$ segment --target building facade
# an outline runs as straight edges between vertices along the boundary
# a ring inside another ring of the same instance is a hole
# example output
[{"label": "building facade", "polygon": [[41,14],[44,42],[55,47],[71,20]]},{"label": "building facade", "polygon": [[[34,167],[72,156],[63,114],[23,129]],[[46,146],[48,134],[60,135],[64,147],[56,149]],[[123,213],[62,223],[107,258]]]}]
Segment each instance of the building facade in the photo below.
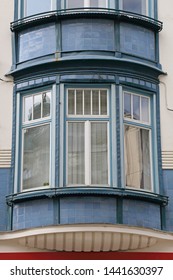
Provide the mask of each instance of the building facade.
[{"label": "building facade", "polygon": [[172,189],[173,165],[173,131],[170,124],[173,117],[173,99],[171,95],[172,82],[171,78],[172,66],[170,55],[173,45],[171,34],[172,17],[170,13],[170,0],[166,5],[160,0],[48,0],[42,1],[24,0],[6,1],[1,11],[3,21],[1,39],[4,43],[0,65],[0,208],[1,213],[0,228],[0,251],[88,251],[173,251],[173,245],[173,193]]}]

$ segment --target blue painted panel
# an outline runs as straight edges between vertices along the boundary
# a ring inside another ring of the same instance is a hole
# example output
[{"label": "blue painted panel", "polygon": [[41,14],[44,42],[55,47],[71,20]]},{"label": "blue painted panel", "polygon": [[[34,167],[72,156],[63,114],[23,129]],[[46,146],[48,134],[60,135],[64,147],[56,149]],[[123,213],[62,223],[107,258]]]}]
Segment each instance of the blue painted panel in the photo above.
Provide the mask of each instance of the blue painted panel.
[{"label": "blue painted panel", "polygon": [[165,209],[166,223],[166,230],[171,231],[173,231],[173,170],[163,170],[163,182],[165,194],[166,195],[169,197],[169,201],[168,204]]},{"label": "blue painted panel", "polygon": [[131,200],[124,200],[123,205],[123,223],[126,224],[134,226],[146,227],[158,229],[161,229],[160,209],[160,205],[153,204],[148,202]]},{"label": "blue painted panel", "polygon": [[120,48],[121,52],[127,53],[133,55],[139,56],[147,59],[154,60],[155,60],[155,36],[154,32],[145,28],[126,23],[121,23],[120,28]]},{"label": "blue painted panel", "polygon": [[56,51],[56,46],[55,25],[49,24],[50,25],[36,27],[27,29],[26,30],[19,33],[19,62],[25,61],[31,59],[42,56],[50,54]]},{"label": "blue painted panel", "polygon": [[115,198],[111,198],[105,197],[106,198],[98,197],[71,197],[67,198],[62,198],[61,201],[60,223],[62,224],[89,223],[110,223],[114,224],[117,222],[116,217],[116,209],[117,205],[116,200]]},{"label": "blue painted panel", "polygon": [[113,51],[114,49],[114,23],[112,20],[94,19],[77,19],[73,20],[68,20],[62,23],[62,50],[65,51],[88,50],[102,50]]},{"label": "blue painted panel", "polygon": [[53,200],[49,199],[43,199],[45,200],[41,200],[24,202],[14,206],[13,213],[13,230],[16,230],[28,228],[43,226],[52,225],[54,224]]},{"label": "blue painted panel", "polygon": [[6,195],[9,194],[9,188],[10,172],[10,168],[0,168],[0,231],[5,231],[7,228],[7,223],[8,217],[6,201]]}]

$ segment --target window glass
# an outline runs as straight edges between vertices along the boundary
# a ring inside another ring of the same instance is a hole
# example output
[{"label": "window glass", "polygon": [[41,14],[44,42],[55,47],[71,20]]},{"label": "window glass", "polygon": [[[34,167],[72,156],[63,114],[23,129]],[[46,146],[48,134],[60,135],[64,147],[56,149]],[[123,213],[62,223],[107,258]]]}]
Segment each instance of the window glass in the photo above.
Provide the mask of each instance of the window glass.
[{"label": "window glass", "polygon": [[132,118],[131,105],[131,94],[125,93],[124,96],[124,117],[127,118]]},{"label": "window glass", "polygon": [[23,141],[24,145],[23,152],[23,190],[40,187],[47,186],[49,186],[49,169],[50,147],[50,126],[48,125],[44,125],[40,126],[24,129],[23,134],[24,132]]},{"label": "window glass", "polygon": [[140,14],[144,14],[145,16],[146,12],[146,5],[148,0],[123,0],[122,2],[122,6],[123,10],[131,12]]},{"label": "window glass", "polygon": [[112,20],[96,19],[74,19],[72,20],[67,20],[63,22],[62,23],[62,50],[64,51],[68,51],[89,50],[87,51],[94,50],[113,51],[114,49],[114,24]]},{"label": "window glass", "polygon": [[107,123],[100,122],[92,123],[91,124],[91,184],[96,185],[107,185],[108,183],[108,153],[107,132]]},{"label": "window glass", "polygon": [[154,62],[155,58],[155,36],[154,32],[148,29],[130,24],[125,23],[121,23],[120,28],[120,46],[121,52],[130,54],[136,56],[142,57],[146,59],[153,60]]},{"label": "window glass", "polygon": [[142,97],[141,100],[141,104],[142,122],[150,123],[149,122],[149,99],[144,97]]},{"label": "window glass", "polygon": [[66,0],[66,4],[67,8],[75,8],[90,7],[106,7],[107,1],[108,0]]},{"label": "window glass", "polygon": [[38,1],[32,0],[26,0],[24,1],[25,9],[24,7],[25,11],[25,16],[29,16],[40,13],[50,11],[51,9],[51,4],[52,0],[42,0],[40,1],[36,0]]},{"label": "window glass", "polygon": [[[108,118],[107,97],[108,91],[104,89],[68,89],[67,94],[68,103],[67,118],[67,185],[109,185],[108,171],[108,120],[103,121],[103,118]],[[101,117],[100,121],[97,119]]]},{"label": "window glass", "polygon": [[28,29],[19,33],[19,62],[21,62],[38,57],[50,54],[55,52],[56,47],[55,30],[55,26],[51,24],[49,24],[45,26],[36,27]]},{"label": "window glass", "polygon": [[81,184],[85,184],[85,149],[84,143],[85,139],[84,124],[83,122],[69,122],[68,125],[68,184],[76,185]]},{"label": "window glass", "polygon": [[151,190],[151,174],[150,151],[150,143],[149,130],[133,126],[127,125],[125,125],[125,132],[124,130],[125,138],[125,170],[126,186],[135,188],[140,189]]}]

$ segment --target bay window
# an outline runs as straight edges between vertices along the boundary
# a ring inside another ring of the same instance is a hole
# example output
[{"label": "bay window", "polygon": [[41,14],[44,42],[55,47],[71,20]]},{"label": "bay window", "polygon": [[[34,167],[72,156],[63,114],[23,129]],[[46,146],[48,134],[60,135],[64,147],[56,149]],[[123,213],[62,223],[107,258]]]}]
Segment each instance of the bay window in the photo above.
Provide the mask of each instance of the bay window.
[{"label": "bay window", "polygon": [[67,118],[66,123],[67,131],[66,129],[67,137],[67,185],[92,185],[105,186],[109,185],[109,156],[108,141],[109,127],[108,104],[108,93],[106,89],[68,89],[67,94]]},{"label": "bay window", "polygon": [[120,3],[120,9],[124,10],[125,11],[131,12],[148,16],[153,16],[153,0],[121,0]]},{"label": "bay window", "polygon": [[125,171],[125,182],[127,187],[140,189],[144,189],[150,191],[152,190],[152,177],[151,148],[151,132],[150,109],[150,101],[149,97],[133,94],[128,92],[124,92],[124,139]]},{"label": "bay window", "polygon": [[23,111],[22,134],[22,177],[22,189],[25,190],[42,187],[46,187],[50,186],[50,132],[51,110],[51,94],[50,90],[31,95],[28,95],[23,98]]}]

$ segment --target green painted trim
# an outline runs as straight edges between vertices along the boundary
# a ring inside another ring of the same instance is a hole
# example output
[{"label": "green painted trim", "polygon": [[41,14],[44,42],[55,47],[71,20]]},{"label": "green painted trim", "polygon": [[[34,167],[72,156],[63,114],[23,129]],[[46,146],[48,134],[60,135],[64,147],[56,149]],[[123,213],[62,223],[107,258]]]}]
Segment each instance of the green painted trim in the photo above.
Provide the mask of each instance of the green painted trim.
[{"label": "green painted trim", "polygon": [[168,201],[168,197],[166,196],[160,195],[156,193],[149,192],[132,189],[119,188],[105,187],[64,187],[62,188],[54,188],[50,189],[38,190],[31,191],[18,193],[7,196],[6,199],[8,205],[13,204],[19,203],[24,201],[43,198],[52,198],[56,197],[73,196],[90,196],[94,195],[99,196],[109,196],[126,199],[130,199],[143,201],[147,201],[153,203],[155,203],[161,205],[167,205]]}]

